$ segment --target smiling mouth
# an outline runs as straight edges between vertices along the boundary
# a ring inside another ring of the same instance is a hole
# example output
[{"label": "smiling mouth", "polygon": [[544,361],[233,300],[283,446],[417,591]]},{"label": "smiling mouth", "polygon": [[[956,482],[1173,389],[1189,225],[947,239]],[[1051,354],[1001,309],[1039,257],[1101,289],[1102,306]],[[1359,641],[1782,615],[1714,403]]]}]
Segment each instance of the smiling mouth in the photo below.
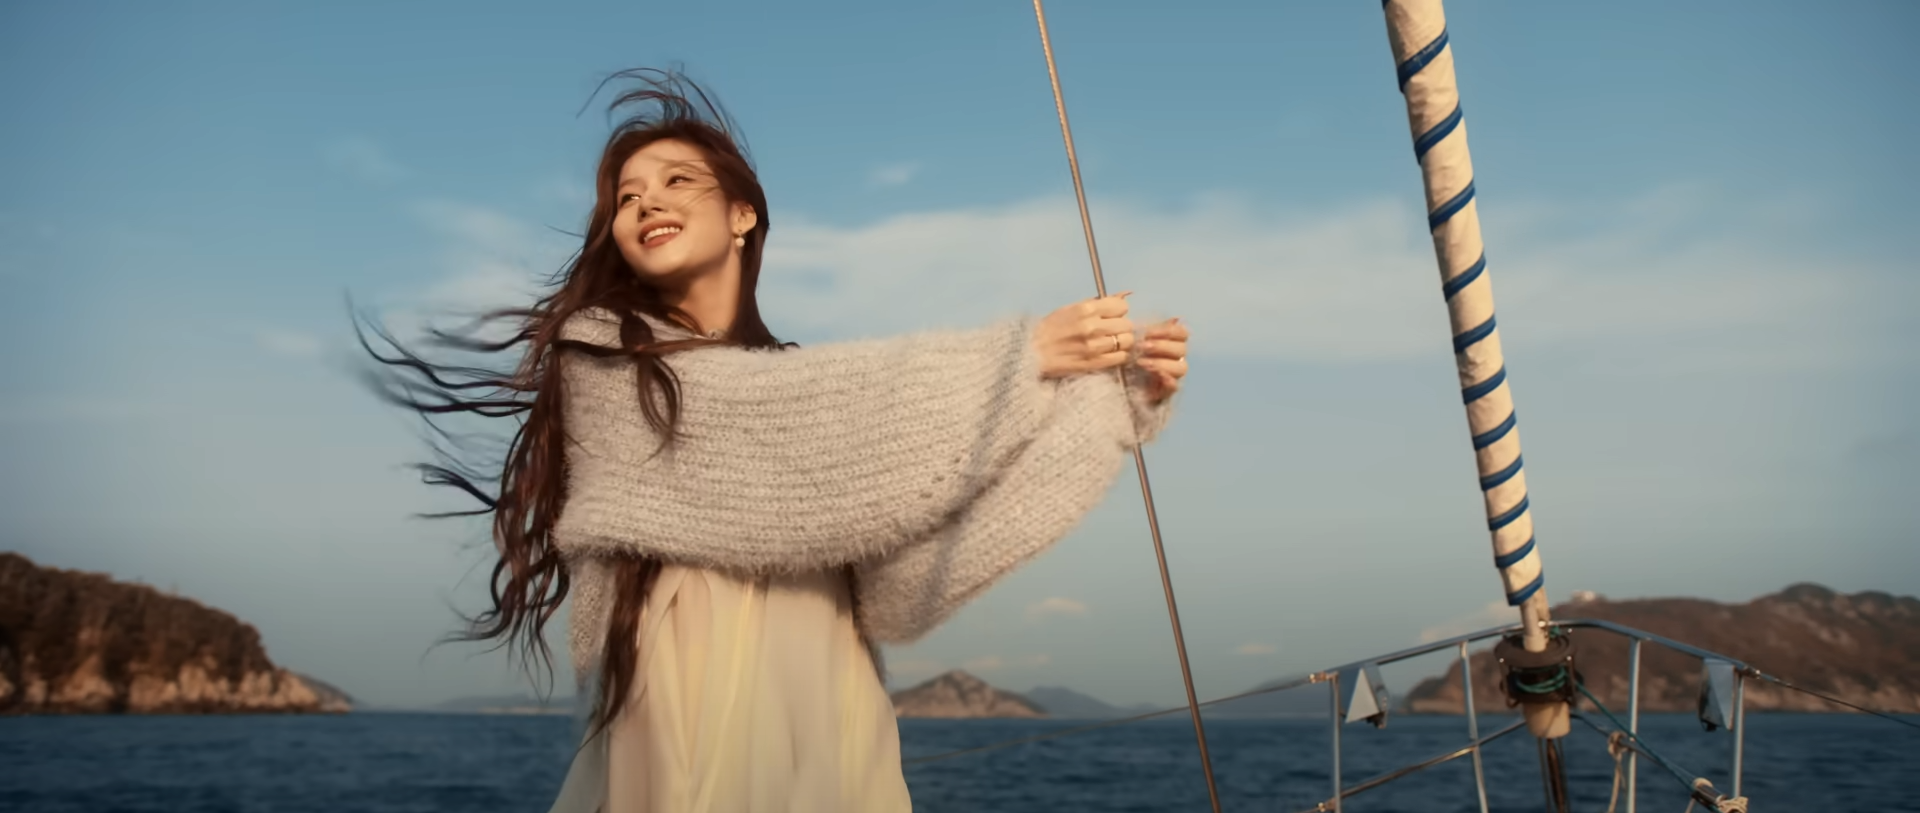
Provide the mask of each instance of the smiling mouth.
[{"label": "smiling mouth", "polygon": [[648,248],[655,248],[671,240],[681,232],[682,228],[678,226],[663,226],[650,229],[641,235],[641,246]]}]

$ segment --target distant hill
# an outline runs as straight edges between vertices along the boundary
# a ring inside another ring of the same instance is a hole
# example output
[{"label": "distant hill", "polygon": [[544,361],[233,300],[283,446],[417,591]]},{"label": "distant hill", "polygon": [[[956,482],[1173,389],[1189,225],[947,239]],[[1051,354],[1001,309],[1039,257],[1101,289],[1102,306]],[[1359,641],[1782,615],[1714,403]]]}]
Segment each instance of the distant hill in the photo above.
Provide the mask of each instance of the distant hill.
[{"label": "distant hill", "polygon": [[0,714],[80,714],[287,713],[340,712],[351,710],[354,701],[339,689],[275,666],[267,656],[257,630],[228,613],[142,585],[117,582],[106,575],[39,566],[18,553],[0,552]]},{"label": "distant hill", "polygon": [[[1889,712],[1920,713],[1920,600],[1874,591],[1845,595],[1815,584],[1796,584],[1778,593],[1731,605],[1696,599],[1672,598],[1613,601],[1590,595],[1553,609],[1553,617],[1608,620],[1741,660],[1763,672],[1858,705]],[[1641,710],[1649,712],[1694,712],[1697,707],[1701,670],[1698,660],[1650,643],[1642,647]],[[1575,630],[1576,662],[1588,688],[1615,711],[1626,707],[1628,680],[1627,640],[1606,632]],[[1748,711],[1849,711],[1813,697],[1761,681],[1749,681],[1744,702]],[[1444,676],[1425,679],[1409,692],[1403,707],[1415,712],[1461,713],[1458,662]],[[1498,666],[1489,650],[1472,657],[1476,710],[1503,710],[1507,706],[1498,689]]]},{"label": "distant hill", "polygon": [[331,712],[352,710],[355,706],[355,700],[343,690],[335,686],[308,675],[296,672],[292,674],[309,687],[319,699],[321,710]]},{"label": "distant hill", "polygon": [[[1292,717],[1313,716],[1325,717],[1329,713],[1330,701],[1326,685],[1309,685],[1247,697],[1207,707],[1202,712],[1209,717],[1240,718]],[[1279,678],[1256,685],[1253,689],[1265,689],[1299,679],[1295,676]]]},{"label": "distant hill", "polygon": [[1124,717],[1160,710],[1155,706],[1144,704],[1127,707],[1117,707],[1093,697],[1064,687],[1042,686],[1025,692],[1023,696],[1045,710],[1048,716],[1053,718],[1094,720]]},{"label": "distant hill", "polygon": [[891,694],[896,716],[903,718],[1007,718],[1035,718],[1048,716],[1047,711],[1034,702],[1017,694],[995,688],[967,672],[952,670],[913,687]]}]

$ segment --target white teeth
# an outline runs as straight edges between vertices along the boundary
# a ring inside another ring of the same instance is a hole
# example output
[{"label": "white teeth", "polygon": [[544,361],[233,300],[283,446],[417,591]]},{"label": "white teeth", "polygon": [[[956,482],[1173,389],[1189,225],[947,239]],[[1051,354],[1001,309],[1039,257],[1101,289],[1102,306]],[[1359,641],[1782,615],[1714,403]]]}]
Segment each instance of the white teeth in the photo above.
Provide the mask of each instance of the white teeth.
[{"label": "white teeth", "polygon": [[657,228],[650,230],[643,235],[643,241],[650,240],[659,235],[670,233],[676,234],[681,231],[680,227],[667,226]]}]

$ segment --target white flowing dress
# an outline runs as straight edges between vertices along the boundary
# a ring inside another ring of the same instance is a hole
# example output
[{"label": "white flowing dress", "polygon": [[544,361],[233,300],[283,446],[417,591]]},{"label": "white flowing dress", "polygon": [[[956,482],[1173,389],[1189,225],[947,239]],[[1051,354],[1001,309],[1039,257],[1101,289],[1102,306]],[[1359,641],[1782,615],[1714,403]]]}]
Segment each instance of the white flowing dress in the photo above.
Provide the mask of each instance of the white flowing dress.
[{"label": "white flowing dress", "polygon": [[662,569],[646,601],[639,627],[639,659],[627,706],[602,735],[582,748],[551,813],[905,813],[912,806],[902,772],[897,725],[891,702],[854,624],[850,591],[844,572],[830,571],[787,577],[743,578],[720,572],[670,565]]}]

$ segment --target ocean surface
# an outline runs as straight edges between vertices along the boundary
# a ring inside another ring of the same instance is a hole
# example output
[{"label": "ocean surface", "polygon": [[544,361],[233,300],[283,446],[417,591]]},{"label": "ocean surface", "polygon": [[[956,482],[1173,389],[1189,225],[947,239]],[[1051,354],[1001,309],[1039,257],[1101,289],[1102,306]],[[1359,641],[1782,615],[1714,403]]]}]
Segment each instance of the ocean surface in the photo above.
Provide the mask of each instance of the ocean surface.
[{"label": "ocean surface", "polygon": [[[545,813],[565,773],[576,728],[566,717],[362,713],[307,717],[0,717],[0,810],[15,813],[236,813],[247,811],[355,813]],[[906,768],[919,813],[1207,810],[1206,794],[1191,725],[1180,718],[1149,721]],[[1920,731],[1862,715],[1750,715],[1743,789],[1754,811],[1920,811]],[[1209,742],[1225,810],[1279,812],[1308,809],[1330,796],[1329,731],[1325,720],[1209,720]],[[1383,771],[1455,749],[1466,741],[1463,717],[1395,717],[1383,731],[1359,723],[1343,728],[1342,775],[1350,785]],[[1470,758],[1462,758],[1347,799],[1346,811],[1445,813],[1477,810]],[[901,721],[907,759],[1070,727],[1060,720]],[[1642,734],[1657,750],[1724,788],[1733,750],[1727,732],[1705,732],[1689,716],[1644,717]],[[1483,757],[1493,811],[1540,811],[1543,797],[1534,743],[1522,731],[1487,746]],[[1603,740],[1576,722],[1567,753],[1576,811],[1605,811],[1614,767]],[[1642,761],[1639,810],[1679,813],[1688,802],[1672,776]],[[1491,733],[1514,719],[1486,716],[1481,730]]]}]

